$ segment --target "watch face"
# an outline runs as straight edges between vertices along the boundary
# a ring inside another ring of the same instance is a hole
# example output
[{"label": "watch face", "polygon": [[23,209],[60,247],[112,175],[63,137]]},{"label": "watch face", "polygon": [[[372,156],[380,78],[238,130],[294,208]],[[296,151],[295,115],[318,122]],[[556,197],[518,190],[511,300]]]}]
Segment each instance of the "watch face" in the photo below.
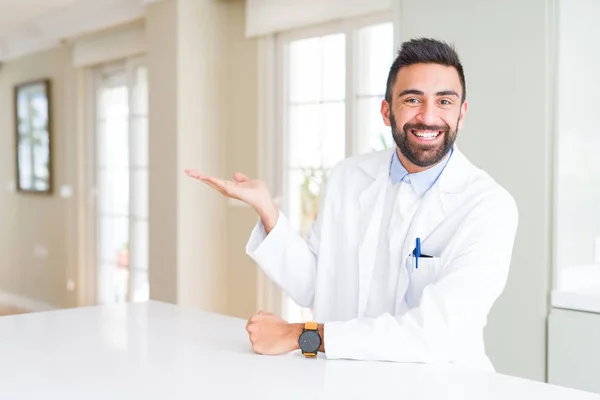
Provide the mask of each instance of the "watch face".
[{"label": "watch face", "polygon": [[317,331],[309,330],[303,332],[300,336],[299,341],[299,345],[300,349],[304,352],[313,353],[317,352],[321,344],[321,340],[319,335]]}]

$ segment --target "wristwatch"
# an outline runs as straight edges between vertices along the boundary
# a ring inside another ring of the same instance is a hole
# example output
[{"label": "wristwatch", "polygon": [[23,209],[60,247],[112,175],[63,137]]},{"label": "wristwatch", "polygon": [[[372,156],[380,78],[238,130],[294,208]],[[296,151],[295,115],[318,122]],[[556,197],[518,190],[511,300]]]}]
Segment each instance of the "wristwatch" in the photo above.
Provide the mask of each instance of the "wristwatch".
[{"label": "wristwatch", "polygon": [[321,346],[322,340],[320,335],[318,331],[318,324],[315,322],[306,322],[302,332],[298,340],[298,343],[303,355],[307,357],[316,357],[319,349]]}]

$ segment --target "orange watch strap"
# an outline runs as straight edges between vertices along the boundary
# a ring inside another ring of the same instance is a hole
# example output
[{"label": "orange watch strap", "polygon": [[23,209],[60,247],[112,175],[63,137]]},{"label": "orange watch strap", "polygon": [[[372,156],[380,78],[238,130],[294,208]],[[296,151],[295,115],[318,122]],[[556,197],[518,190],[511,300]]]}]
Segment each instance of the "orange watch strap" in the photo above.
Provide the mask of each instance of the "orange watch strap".
[{"label": "orange watch strap", "polygon": [[318,328],[318,323],[314,322],[306,322],[305,325],[305,329],[308,330],[317,330]]}]

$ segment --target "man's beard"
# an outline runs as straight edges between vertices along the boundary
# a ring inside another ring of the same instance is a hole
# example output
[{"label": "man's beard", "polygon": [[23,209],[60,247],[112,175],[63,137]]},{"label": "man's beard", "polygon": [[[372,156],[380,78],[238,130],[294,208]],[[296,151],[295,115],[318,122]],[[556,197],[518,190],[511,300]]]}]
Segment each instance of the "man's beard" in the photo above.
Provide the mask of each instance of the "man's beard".
[{"label": "man's beard", "polygon": [[[390,113],[391,126],[393,139],[403,155],[413,164],[420,167],[428,167],[436,164],[444,158],[448,154],[455,142],[458,131],[458,120],[455,129],[451,131],[449,125],[439,126],[432,126],[421,124],[412,124],[408,123],[403,126],[402,130],[398,130],[393,113]],[[412,143],[409,139],[409,135],[412,135],[411,130],[442,131],[443,139],[441,143],[433,145]]]}]

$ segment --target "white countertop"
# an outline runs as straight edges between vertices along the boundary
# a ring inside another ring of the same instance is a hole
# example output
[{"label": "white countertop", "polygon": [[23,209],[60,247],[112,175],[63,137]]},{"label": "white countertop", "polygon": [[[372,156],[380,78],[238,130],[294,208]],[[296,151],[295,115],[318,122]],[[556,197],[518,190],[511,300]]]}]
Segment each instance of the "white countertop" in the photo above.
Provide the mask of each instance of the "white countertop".
[{"label": "white countertop", "polygon": [[492,373],[471,371],[450,365],[406,364],[326,360],[322,355],[317,359],[305,359],[298,353],[281,356],[263,356],[252,353],[244,327],[246,321],[157,302],[142,303],[63,310],[13,316],[0,318],[0,399],[85,399],[120,400],[141,399],[148,400],[238,398],[243,399],[372,399],[376,398],[415,399],[540,399],[599,400],[600,396],[560,387]]}]

